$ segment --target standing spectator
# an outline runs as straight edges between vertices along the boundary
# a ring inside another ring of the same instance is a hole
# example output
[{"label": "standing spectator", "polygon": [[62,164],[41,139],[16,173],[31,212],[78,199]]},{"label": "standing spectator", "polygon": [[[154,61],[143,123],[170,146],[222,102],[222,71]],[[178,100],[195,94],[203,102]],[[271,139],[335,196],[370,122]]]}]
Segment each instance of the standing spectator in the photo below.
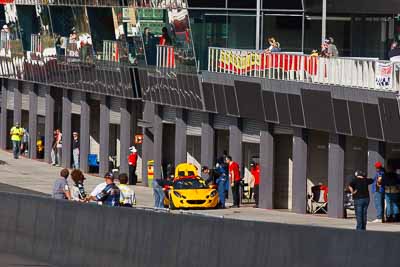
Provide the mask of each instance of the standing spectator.
[{"label": "standing spectator", "polygon": [[384,187],[382,184],[383,178],[385,174],[385,172],[382,163],[378,161],[378,162],[375,163],[376,173],[374,177],[374,181],[372,185],[372,191],[374,195],[374,205],[376,209],[377,214],[376,219],[372,222],[383,222],[385,192]]},{"label": "standing spectator", "polygon": [[80,145],[79,136],[77,132],[73,132],[72,148],[73,156],[73,168],[78,169],[79,169],[80,149]]},{"label": "standing spectator", "polygon": [[56,148],[58,161],[58,165],[62,164],[61,163],[62,153],[62,134],[60,130],[58,128],[56,131]]},{"label": "standing spectator", "polygon": [[119,179],[120,183],[118,187],[121,190],[120,201],[121,206],[127,207],[131,207],[134,205],[136,205],[136,199],[134,191],[130,188],[129,188],[127,184],[128,182],[128,177],[126,173],[123,173],[119,174]]},{"label": "standing spectator", "polygon": [[172,45],[172,41],[169,35],[168,30],[166,27],[163,27],[162,30],[162,36],[160,38],[159,45],[164,46],[168,46]]},{"label": "standing spectator", "polygon": [[169,179],[154,179],[153,182],[152,187],[153,185],[153,194],[155,203],[154,206],[156,208],[164,208],[164,198],[165,196],[163,188],[166,186],[171,185],[172,185],[172,181]]},{"label": "standing spectator", "polygon": [[368,186],[373,183],[373,179],[367,178],[364,172],[358,170],[355,173],[355,178],[350,182],[349,189],[353,196],[354,201],[357,224],[356,229],[359,230],[366,230],[367,218],[367,211],[369,204],[370,200]]},{"label": "standing spectator", "polygon": [[387,165],[387,171],[384,176],[382,182],[385,191],[386,211],[387,222],[394,222],[399,220],[399,196],[400,192],[399,187],[400,184],[399,177],[395,171],[393,165],[390,160]]},{"label": "standing spectator", "polygon": [[399,42],[394,41],[391,46],[391,48],[388,55],[390,59],[391,62],[399,63],[400,61],[400,47],[398,43]]},{"label": "standing spectator", "polygon": [[74,183],[71,188],[71,198],[73,201],[86,202],[87,195],[83,184],[85,179],[83,174],[81,170],[77,169],[74,169],[71,173],[71,177],[74,182]]},{"label": "standing spectator", "polygon": [[136,148],[133,146],[129,147],[130,153],[128,157],[129,173],[129,184],[132,185],[136,185],[137,181],[136,169],[137,165],[137,159],[138,157]]},{"label": "standing spectator", "polygon": [[21,154],[24,154],[25,156],[29,156],[29,144],[30,138],[29,134],[28,129],[23,129],[23,133],[22,142],[21,147],[22,145]]},{"label": "standing spectator", "polygon": [[67,181],[68,175],[69,177],[69,173],[68,169],[62,169],[60,172],[60,178],[57,179],[54,184],[53,188],[52,197],[56,199],[64,199],[71,200],[71,194]]},{"label": "standing spectator", "polygon": [[331,37],[329,37],[328,40],[328,53],[329,57],[338,57],[339,55],[339,53],[337,48],[335,44],[334,43],[334,39]]},{"label": "standing spectator", "polygon": [[21,140],[23,136],[23,128],[21,128],[19,122],[17,122],[16,121],[15,126],[12,127],[10,131],[11,140],[13,145],[13,155],[15,159],[18,159],[20,154],[21,142]]},{"label": "standing spectator", "polygon": [[259,204],[259,193],[260,175],[260,168],[258,164],[254,162],[253,161],[250,165],[250,171],[254,178],[254,197],[256,204],[256,208],[258,208]]},{"label": "standing spectator", "polygon": [[144,28],[143,39],[144,47],[145,51],[146,59],[148,65],[156,65],[156,39],[153,33],[151,33],[150,29],[147,27]]},{"label": "standing spectator", "polygon": [[226,158],[226,162],[228,166],[229,178],[230,183],[232,191],[233,199],[233,208],[237,208],[241,205],[239,205],[240,199],[240,180],[241,182],[239,166],[237,162],[232,161],[232,157],[231,156],[227,156]]},{"label": "standing spectator", "polygon": [[[106,173],[104,177],[105,179],[105,183],[100,184],[95,188],[91,194],[90,199],[96,201],[99,205],[112,206],[120,206],[120,190],[114,182],[114,178],[113,173],[109,172],[107,173]],[[105,185],[104,187],[102,186]],[[102,189],[100,188],[103,187]]]},{"label": "standing spectator", "polygon": [[324,42],[321,46],[321,56],[324,57],[338,57],[339,55],[338,49],[334,43],[334,39],[331,37],[327,38],[326,38]]},{"label": "standing spectator", "polygon": [[56,129],[54,132],[54,137],[53,142],[51,155],[52,161],[52,165],[55,166],[59,166],[61,162],[61,158],[62,140],[62,134],[59,129]]},{"label": "standing spectator", "polygon": [[58,165],[57,150],[56,145],[57,139],[57,135],[55,130],[53,133],[53,140],[52,144],[51,157],[52,164],[54,167],[57,163]]},{"label": "standing spectator", "polygon": [[329,42],[326,38],[325,41],[322,43],[321,48],[321,57],[325,57],[325,58],[329,57],[328,49],[329,43]]},{"label": "standing spectator", "polygon": [[266,50],[266,52],[272,52],[270,53],[279,52],[281,51],[280,47],[280,43],[276,41],[277,40],[273,37],[270,37],[267,39],[269,46]]}]

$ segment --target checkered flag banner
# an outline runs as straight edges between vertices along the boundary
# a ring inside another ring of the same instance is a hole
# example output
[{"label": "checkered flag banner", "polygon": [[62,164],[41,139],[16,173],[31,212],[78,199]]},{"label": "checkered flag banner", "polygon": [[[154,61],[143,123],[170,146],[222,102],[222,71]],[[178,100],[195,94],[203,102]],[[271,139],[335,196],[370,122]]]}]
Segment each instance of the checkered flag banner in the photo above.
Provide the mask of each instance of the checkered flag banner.
[{"label": "checkered flag banner", "polygon": [[393,65],[392,63],[388,63],[376,62],[375,65],[375,83],[377,88],[382,89],[392,89],[393,85]]}]

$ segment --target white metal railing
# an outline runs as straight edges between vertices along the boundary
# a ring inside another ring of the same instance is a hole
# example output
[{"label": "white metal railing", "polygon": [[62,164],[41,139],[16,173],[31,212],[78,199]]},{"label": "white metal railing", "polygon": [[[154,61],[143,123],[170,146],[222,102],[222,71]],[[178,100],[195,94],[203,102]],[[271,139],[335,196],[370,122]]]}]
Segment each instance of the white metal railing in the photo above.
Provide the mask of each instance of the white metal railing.
[{"label": "white metal railing", "polygon": [[157,45],[157,52],[156,65],[157,67],[168,68],[176,68],[175,57],[175,50],[173,46]]},{"label": "white metal railing", "polygon": [[305,82],[364,88],[369,89],[381,90],[400,91],[400,63],[395,63],[387,61],[383,61],[373,58],[346,58],[342,57],[334,58],[324,58],[316,56],[299,54],[300,53],[270,53],[263,51],[234,49],[210,47],[208,57],[208,71],[213,72],[230,74],[271,79],[301,81]]},{"label": "white metal railing", "polygon": [[9,51],[11,48],[10,35],[9,33],[4,31],[0,31],[0,55],[2,56],[7,55]]},{"label": "white metal railing", "polygon": [[31,34],[31,52],[34,53],[42,53],[43,51],[43,49],[41,41],[41,36],[36,34]]}]

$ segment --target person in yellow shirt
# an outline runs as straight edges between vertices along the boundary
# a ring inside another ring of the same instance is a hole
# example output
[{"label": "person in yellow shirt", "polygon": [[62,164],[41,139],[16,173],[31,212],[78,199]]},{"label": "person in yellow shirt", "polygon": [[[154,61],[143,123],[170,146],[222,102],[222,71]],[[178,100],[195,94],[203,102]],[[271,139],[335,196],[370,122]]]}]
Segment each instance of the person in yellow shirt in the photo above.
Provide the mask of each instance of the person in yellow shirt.
[{"label": "person in yellow shirt", "polygon": [[128,187],[128,175],[125,173],[120,173],[119,176],[120,183],[118,186],[121,192],[120,197],[120,205],[124,207],[131,207],[134,205],[136,205],[136,200],[135,193],[132,189]]},{"label": "person in yellow shirt", "polygon": [[20,152],[21,140],[24,134],[24,132],[23,128],[21,128],[19,123],[17,122],[16,121],[15,126],[12,127],[10,131],[11,140],[13,144],[13,154],[15,159],[18,159],[19,157]]}]

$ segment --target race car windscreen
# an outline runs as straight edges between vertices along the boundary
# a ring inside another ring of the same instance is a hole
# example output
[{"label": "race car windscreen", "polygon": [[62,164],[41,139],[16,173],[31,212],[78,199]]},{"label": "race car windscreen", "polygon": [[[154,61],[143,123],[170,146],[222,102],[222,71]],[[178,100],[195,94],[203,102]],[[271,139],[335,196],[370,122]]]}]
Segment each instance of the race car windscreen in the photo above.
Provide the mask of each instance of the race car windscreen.
[{"label": "race car windscreen", "polygon": [[179,190],[182,189],[201,189],[208,188],[204,180],[200,179],[196,179],[195,178],[191,179],[183,179],[175,181],[173,186],[174,188]]}]

